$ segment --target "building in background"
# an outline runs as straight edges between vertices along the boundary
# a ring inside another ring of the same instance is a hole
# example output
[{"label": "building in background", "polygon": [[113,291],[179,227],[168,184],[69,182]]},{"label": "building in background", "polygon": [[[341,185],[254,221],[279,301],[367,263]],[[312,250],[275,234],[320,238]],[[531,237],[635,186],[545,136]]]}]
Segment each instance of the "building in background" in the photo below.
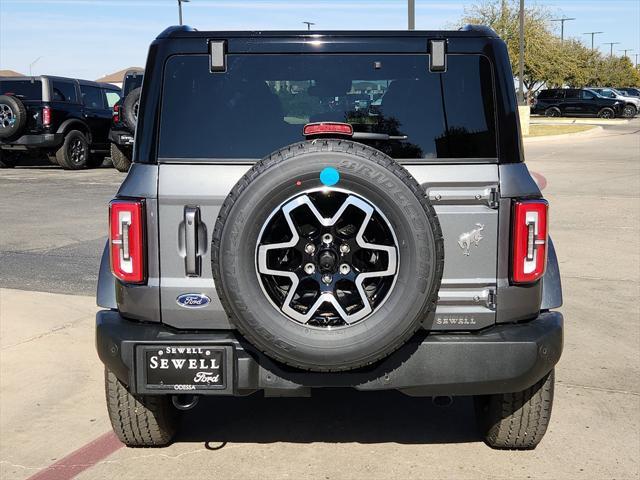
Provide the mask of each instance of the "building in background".
[{"label": "building in background", "polygon": [[143,73],[144,69],[140,67],[130,67],[125,69],[124,69],[114,73],[106,75],[96,80],[97,82],[108,83],[112,84],[121,88],[122,88],[124,76],[127,72],[132,71],[138,71]]},{"label": "building in background", "polygon": [[24,76],[23,74],[12,70],[0,70],[0,77],[9,77],[20,76]]}]

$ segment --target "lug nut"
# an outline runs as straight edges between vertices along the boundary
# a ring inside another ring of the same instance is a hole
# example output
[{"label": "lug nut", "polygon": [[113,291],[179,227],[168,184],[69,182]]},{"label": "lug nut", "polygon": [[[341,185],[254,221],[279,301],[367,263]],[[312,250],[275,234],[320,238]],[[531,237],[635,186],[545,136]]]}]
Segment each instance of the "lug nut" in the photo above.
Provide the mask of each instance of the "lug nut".
[{"label": "lug nut", "polygon": [[307,263],[304,267],[304,271],[309,275],[313,274],[315,272],[315,268],[314,264],[310,263]]},{"label": "lug nut", "polygon": [[333,236],[331,234],[327,233],[322,236],[322,239],[323,243],[327,244],[331,244],[333,240]]},{"label": "lug nut", "polygon": [[314,253],[316,248],[314,244],[310,243],[305,246],[305,252],[308,254],[312,254]]},{"label": "lug nut", "polygon": [[339,270],[342,275],[346,275],[349,274],[350,270],[351,270],[349,265],[345,263],[344,263],[340,265]]},{"label": "lug nut", "polygon": [[322,277],[322,281],[326,284],[330,284],[332,281],[332,276],[328,274],[324,274]]},{"label": "lug nut", "polygon": [[350,252],[350,248],[348,244],[345,243],[345,244],[340,245],[340,252],[344,254],[348,253]]}]

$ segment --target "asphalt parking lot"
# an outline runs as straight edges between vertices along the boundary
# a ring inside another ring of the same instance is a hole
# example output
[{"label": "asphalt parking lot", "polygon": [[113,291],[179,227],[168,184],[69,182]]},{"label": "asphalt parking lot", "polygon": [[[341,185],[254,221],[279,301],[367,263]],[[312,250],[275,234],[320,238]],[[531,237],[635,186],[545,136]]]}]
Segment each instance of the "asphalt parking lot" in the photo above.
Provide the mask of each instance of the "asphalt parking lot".
[{"label": "asphalt parking lot", "polygon": [[116,191],[123,176],[110,168],[71,173],[49,166],[32,166],[0,172],[0,429],[0,475],[3,479],[58,478],[105,479],[206,478],[458,478],[638,478],[640,474],[640,237],[640,118],[586,135],[525,143],[529,169],[546,177],[545,195],[551,205],[551,232],[559,257],[564,289],[565,351],[556,372],[556,393],[553,416],[547,435],[537,450],[526,452],[494,451],[485,446],[475,432],[471,399],[459,397],[451,407],[437,407],[427,399],[410,398],[396,393],[366,394],[340,390],[315,393],[311,399],[246,398],[206,400],[184,416],[186,427],[173,446],[163,449],[126,449],[112,439],[103,397],[102,370],[93,345],[94,290],[107,224],[106,204]]}]

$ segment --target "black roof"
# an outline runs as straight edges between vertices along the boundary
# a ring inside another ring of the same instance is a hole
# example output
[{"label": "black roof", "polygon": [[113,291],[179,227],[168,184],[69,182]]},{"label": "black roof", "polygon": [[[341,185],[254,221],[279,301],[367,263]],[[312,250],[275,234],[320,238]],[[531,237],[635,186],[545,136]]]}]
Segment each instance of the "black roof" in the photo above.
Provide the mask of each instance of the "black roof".
[{"label": "black roof", "polygon": [[408,30],[342,30],[320,31],[310,30],[250,31],[200,31],[192,27],[184,25],[169,27],[159,34],[157,38],[203,38],[222,37],[226,38],[267,37],[329,37],[333,36],[348,37],[466,37],[485,37],[498,38],[496,32],[489,27],[482,25],[467,25],[457,30],[438,30],[434,31]]},{"label": "black roof", "polygon": [[49,75],[39,75],[35,76],[23,76],[5,77],[1,77],[0,80],[38,80],[47,79],[67,81],[76,81],[82,85],[92,86],[106,88],[113,90],[120,90],[120,88],[112,84],[93,81],[68,77],[64,77]]}]

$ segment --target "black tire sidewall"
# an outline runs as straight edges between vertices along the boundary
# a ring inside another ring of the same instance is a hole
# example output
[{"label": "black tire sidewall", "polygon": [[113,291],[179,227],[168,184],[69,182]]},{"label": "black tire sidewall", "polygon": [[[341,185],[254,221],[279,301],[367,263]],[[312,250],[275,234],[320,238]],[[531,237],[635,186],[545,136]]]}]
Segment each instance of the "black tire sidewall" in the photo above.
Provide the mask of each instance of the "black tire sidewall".
[{"label": "black tire sidewall", "polygon": [[0,102],[9,105],[13,112],[16,118],[14,125],[10,128],[0,130],[0,138],[7,138],[16,137],[22,131],[26,124],[27,116],[26,108],[20,99],[9,95],[0,95]]},{"label": "black tire sidewall", "polygon": [[[88,166],[89,156],[89,144],[85,135],[81,132],[77,130],[72,130],[66,134],[63,144],[57,152],[56,155],[59,164],[65,169],[77,170],[86,168]],[[74,163],[69,153],[70,143],[76,139],[80,139],[82,141],[84,150],[85,151],[83,163]]]},{"label": "black tire sidewall", "polygon": [[556,107],[551,107],[545,110],[545,116],[550,117],[557,117],[561,116],[561,111]]},{"label": "black tire sidewall", "polygon": [[125,124],[131,131],[131,132],[135,132],[137,120],[134,114],[134,106],[136,102],[139,102],[141,95],[141,87],[138,87],[130,92],[126,97],[122,103],[124,111],[124,115],[123,116]]},{"label": "black tire sidewall", "polygon": [[[255,178],[236,200],[225,221],[218,252],[220,261],[214,265],[217,288],[222,289],[234,322],[251,343],[280,361],[303,368],[315,370],[340,370],[365,365],[385,356],[398,347],[417,329],[440,284],[442,253],[437,247],[440,231],[435,232],[424,208],[407,182],[374,161],[341,152],[310,152],[284,159]],[[342,174],[337,188],[353,191],[378,207],[392,224],[399,246],[399,266],[395,285],[382,305],[367,318],[351,326],[332,330],[309,327],[290,319],[274,308],[261,289],[256,271],[256,242],[263,224],[272,211],[288,199],[305,191],[322,187],[318,173],[325,167],[335,167]]]},{"label": "black tire sidewall", "polygon": [[130,169],[131,162],[130,158],[126,154],[120,146],[112,142],[110,148],[111,157],[113,165],[118,171],[122,172],[126,172]]},{"label": "black tire sidewall", "polygon": [[[611,108],[607,107],[603,108],[598,112],[598,117],[601,118],[609,118],[607,119],[613,118],[615,117],[615,113]],[[605,117],[604,113],[608,111],[609,115]]]},{"label": "black tire sidewall", "polygon": [[[637,111],[637,109],[634,105],[630,104],[626,105],[623,110],[623,116],[626,118],[632,118],[636,115]],[[626,112],[629,111],[629,113]]]}]

